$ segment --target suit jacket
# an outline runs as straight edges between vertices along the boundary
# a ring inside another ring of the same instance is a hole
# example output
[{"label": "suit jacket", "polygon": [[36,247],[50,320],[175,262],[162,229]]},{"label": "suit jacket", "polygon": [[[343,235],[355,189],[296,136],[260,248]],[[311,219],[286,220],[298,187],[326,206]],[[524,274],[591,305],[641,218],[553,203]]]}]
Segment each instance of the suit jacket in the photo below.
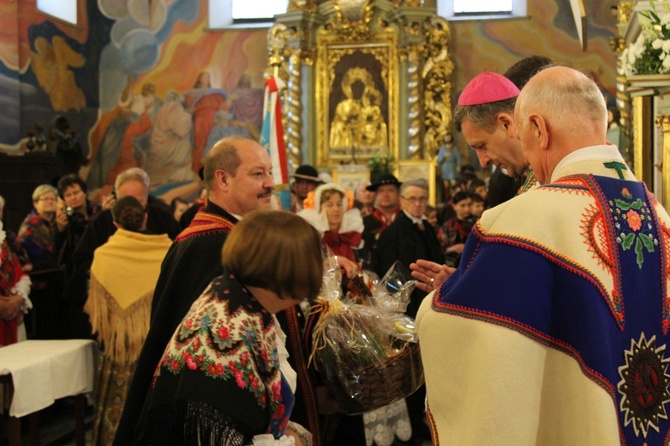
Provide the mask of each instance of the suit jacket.
[{"label": "suit jacket", "polygon": [[[409,270],[409,264],[419,259],[429,260],[440,264],[444,263],[444,257],[435,231],[429,223],[425,221],[423,231],[403,212],[400,212],[394,221],[381,234],[377,243],[377,248],[373,255],[373,269],[381,279],[396,261],[400,261]],[[417,288],[413,291],[411,301],[405,313],[414,318],[422,299],[427,294]]]}]

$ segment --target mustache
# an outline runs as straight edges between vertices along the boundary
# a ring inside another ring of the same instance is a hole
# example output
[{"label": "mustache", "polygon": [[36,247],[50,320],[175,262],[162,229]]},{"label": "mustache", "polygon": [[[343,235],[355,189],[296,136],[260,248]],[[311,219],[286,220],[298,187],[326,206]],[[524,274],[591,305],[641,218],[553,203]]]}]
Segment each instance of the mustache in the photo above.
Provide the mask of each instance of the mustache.
[{"label": "mustache", "polygon": [[271,188],[265,188],[263,192],[256,197],[260,199],[265,198],[272,196],[273,192],[273,189]]}]

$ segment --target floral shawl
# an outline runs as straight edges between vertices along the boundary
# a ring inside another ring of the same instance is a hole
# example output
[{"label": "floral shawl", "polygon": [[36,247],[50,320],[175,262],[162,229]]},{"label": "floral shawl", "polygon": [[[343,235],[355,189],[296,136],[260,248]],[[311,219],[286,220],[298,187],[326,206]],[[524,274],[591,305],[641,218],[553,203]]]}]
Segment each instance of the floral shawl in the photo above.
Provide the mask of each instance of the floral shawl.
[{"label": "floral shawl", "polygon": [[281,374],[277,346],[278,338],[274,319],[232,275],[225,273],[212,281],[209,286],[195,302],[173,335],[159,364],[144,407],[137,444],[161,444],[161,440],[169,440],[173,444],[249,444],[254,435],[270,433],[278,439],[283,433],[293,406],[293,394],[288,384]]},{"label": "floral shawl", "polygon": [[33,264],[35,270],[54,267],[56,263],[54,252],[54,243],[56,228],[55,224],[42,219],[36,211],[32,210],[21,225],[19,230],[18,239],[28,254]]}]

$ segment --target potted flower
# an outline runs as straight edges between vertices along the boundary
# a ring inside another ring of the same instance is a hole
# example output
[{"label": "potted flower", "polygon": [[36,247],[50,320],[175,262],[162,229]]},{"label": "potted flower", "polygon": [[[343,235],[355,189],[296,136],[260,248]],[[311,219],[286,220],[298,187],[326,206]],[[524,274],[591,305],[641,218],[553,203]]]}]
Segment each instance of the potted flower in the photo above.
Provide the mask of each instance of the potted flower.
[{"label": "potted flower", "polygon": [[643,75],[649,75],[670,74],[670,4],[663,2],[663,11],[660,15],[653,1],[649,1],[651,9],[639,12],[639,19],[641,27],[641,32],[636,41],[624,50],[621,56],[623,74],[628,78]]}]

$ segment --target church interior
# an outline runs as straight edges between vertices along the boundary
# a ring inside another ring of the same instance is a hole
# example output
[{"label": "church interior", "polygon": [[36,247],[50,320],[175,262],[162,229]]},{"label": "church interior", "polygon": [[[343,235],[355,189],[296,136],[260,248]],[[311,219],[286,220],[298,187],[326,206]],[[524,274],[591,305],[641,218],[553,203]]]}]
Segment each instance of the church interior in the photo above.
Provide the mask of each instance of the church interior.
[{"label": "church interior", "polygon": [[33,192],[41,183],[55,185],[62,175],[77,174],[85,183],[89,200],[99,203],[113,192],[117,174],[135,166],[145,170],[151,180],[150,194],[168,206],[177,199],[191,204],[200,197],[202,159],[222,137],[237,135],[263,141],[266,79],[278,79],[283,141],[289,177],[302,165],[312,165],[322,177],[354,193],[360,183],[391,173],[401,181],[425,179],[429,186],[428,203],[437,209],[444,205],[459,177],[445,178],[438,156],[445,143],[458,153],[459,168],[469,164],[477,177],[486,183],[493,171],[482,165],[452,121],[452,111],[468,81],[485,71],[501,74],[521,59],[538,55],[587,73],[599,85],[613,116],[612,139],[635,174],[667,208],[670,203],[670,57],[666,58],[665,46],[653,49],[657,63],[644,64],[641,60],[652,9],[661,16],[663,38],[670,40],[670,26],[666,30],[664,1],[632,0],[510,0],[515,7],[523,5],[522,13],[492,11],[461,17],[444,13],[448,0],[289,0],[284,11],[259,24],[243,21],[216,27],[210,18],[235,2],[211,0],[73,0],[75,24],[40,9],[40,0],[0,1],[0,95],[0,195],[4,197],[3,228],[16,232],[33,207]]}]

